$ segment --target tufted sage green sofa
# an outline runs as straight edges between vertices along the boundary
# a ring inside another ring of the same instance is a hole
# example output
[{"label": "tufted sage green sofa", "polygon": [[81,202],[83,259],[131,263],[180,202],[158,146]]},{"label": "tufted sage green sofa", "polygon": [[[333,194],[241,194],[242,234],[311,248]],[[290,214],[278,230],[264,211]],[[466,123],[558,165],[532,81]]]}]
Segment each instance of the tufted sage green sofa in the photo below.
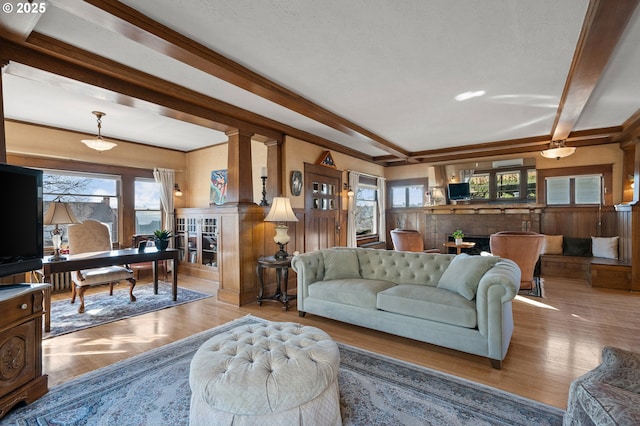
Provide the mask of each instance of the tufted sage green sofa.
[{"label": "tufted sage green sofa", "polygon": [[309,313],[489,358],[494,368],[501,368],[508,349],[513,330],[512,303],[519,289],[520,270],[513,261],[496,257],[421,253],[359,248],[344,248],[340,247],[300,254],[293,258],[292,267],[297,273],[297,306],[300,316]]}]

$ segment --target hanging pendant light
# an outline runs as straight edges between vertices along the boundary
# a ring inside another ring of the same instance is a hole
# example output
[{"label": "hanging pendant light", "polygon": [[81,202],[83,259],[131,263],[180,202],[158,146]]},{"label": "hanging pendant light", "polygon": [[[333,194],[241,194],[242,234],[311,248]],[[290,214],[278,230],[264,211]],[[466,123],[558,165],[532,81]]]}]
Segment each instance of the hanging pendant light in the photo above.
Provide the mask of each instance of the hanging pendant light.
[{"label": "hanging pendant light", "polygon": [[549,149],[541,151],[541,156],[548,158],[554,158],[558,160],[565,157],[572,155],[576,151],[576,147],[567,147],[564,140],[560,141],[551,141]]},{"label": "hanging pendant light", "polygon": [[99,111],[91,111],[97,118],[98,136],[94,139],[84,139],[80,141],[91,148],[100,152],[112,149],[117,145],[116,143],[104,140],[101,134],[101,118],[107,114]]}]

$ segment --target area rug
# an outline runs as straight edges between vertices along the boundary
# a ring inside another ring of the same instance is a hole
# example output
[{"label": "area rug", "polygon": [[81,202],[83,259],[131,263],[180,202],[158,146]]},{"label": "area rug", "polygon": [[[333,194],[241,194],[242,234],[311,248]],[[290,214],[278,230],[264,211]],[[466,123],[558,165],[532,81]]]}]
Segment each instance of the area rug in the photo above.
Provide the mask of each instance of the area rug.
[{"label": "area rug", "polygon": [[[341,359],[339,378],[341,412],[344,425],[562,425],[563,410],[452,376],[345,345],[339,344]],[[51,389],[49,393],[30,405],[15,409],[3,420],[3,424],[48,426],[99,425],[187,425],[191,394],[188,382],[190,362],[197,348],[206,340],[219,333],[227,331],[237,326],[264,321],[251,315],[231,322],[84,375]]]},{"label": "area rug", "polygon": [[532,289],[528,289],[520,290],[518,294],[525,296],[530,296],[543,298],[545,297],[544,292],[544,279],[540,277],[534,277],[533,281],[534,285]]},{"label": "area rug", "polygon": [[120,288],[115,287],[113,296],[109,296],[108,291],[93,294],[85,295],[85,313],[78,314],[79,299],[73,304],[70,303],[70,293],[68,299],[52,302],[51,311],[51,330],[43,335],[44,339],[64,334],[155,311],[209,297],[212,295],[192,290],[178,287],[177,301],[173,301],[171,284],[164,282],[159,282],[157,295],[154,294],[152,284],[139,285],[134,288],[135,302],[130,302],[128,285]]}]

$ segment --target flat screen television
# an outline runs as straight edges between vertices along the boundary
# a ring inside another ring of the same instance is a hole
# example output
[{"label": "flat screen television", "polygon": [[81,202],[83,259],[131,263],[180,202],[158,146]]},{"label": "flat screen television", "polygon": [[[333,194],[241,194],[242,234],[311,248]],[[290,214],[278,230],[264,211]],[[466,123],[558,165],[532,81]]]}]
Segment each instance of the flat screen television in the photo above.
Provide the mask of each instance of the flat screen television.
[{"label": "flat screen television", "polygon": [[448,198],[451,200],[466,200],[470,199],[470,187],[469,183],[448,183]]},{"label": "flat screen television", "polygon": [[0,182],[2,196],[4,200],[4,224],[0,240],[0,277],[36,270],[42,268],[43,246],[43,172],[39,170],[0,163]]}]

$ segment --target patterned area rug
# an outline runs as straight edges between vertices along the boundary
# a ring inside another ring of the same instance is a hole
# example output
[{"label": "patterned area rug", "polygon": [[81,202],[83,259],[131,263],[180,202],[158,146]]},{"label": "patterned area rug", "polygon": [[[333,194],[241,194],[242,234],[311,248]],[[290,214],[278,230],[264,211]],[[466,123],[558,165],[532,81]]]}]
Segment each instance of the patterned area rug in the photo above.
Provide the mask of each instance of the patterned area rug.
[{"label": "patterned area rug", "polygon": [[115,286],[113,296],[109,296],[107,287],[105,292],[85,295],[85,313],[81,314],[77,312],[79,304],[79,299],[74,304],[70,303],[70,292],[68,299],[52,302],[51,313],[51,331],[43,335],[44,339],[60,335],[151,312],[209,297],[209,294],[178,287],[177,301],[172,300],[171,284],[160,281],[158,287],[158,295],[154,294],[152,284],[139,285],[134,288],[134,294],[138,300],[130,302],[128,285]]},{"label": "patterned area rug", "polygon": [[[339,378],[341,412],[344,425],[562,425],[563,410],[513,395],[502,391],[345,345],[339,344],[341,359]],[[227,331],[237,326],[263,321],[257,317],[248,316],[87,374],[51,389],[49,393],[30,405],[16,409],[3,419],[3,424],[24,425],[187,425],[191,393],[188,382],[189,366],[194,353],[202,343],[216,334]]]},{"label": "patterned area rug", "polygon": [[520,290],[518,294],[525,296],[530,296],[543,298],[545,297],[544,292],[544,278],[538,277],[534,277],[533,284],[534,282],[534,286],[532,289],[528,289]]}]

